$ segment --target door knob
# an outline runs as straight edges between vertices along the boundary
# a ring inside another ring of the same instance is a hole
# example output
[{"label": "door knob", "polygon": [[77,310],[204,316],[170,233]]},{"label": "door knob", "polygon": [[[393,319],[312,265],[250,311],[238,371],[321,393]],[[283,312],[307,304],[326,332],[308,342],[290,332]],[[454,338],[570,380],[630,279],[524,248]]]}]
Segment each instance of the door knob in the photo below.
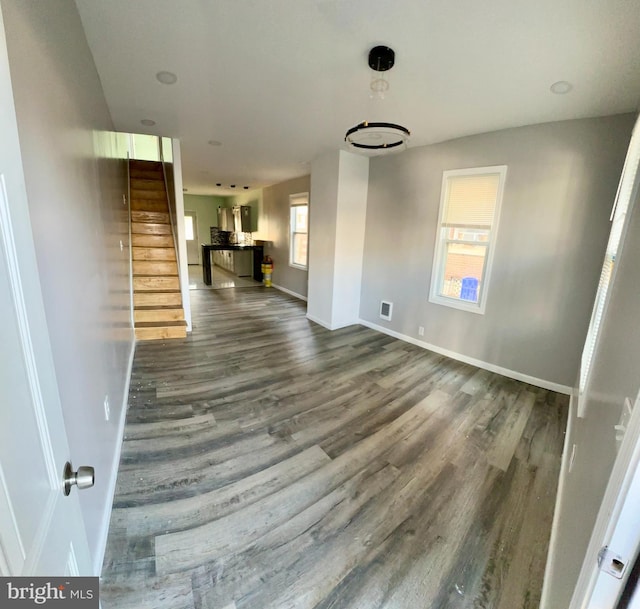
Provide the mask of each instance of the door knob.
[{"label": "door knob", "polygon": [[93,467],[87,466],[80,466],[76,472],[74,472],[71,463],[67,462],[65,465],[63,473],[64,491],[65,496],[69,496],[72,486],[76,485],[79,490],[92,487],[95,481],[95,471]]}]

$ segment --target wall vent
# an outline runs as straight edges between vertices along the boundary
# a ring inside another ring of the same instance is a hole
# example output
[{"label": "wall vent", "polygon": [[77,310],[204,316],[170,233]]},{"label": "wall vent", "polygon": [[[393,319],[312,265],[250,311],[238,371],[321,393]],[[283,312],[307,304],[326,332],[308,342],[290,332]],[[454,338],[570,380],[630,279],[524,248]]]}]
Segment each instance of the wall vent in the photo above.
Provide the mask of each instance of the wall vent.
[{"label": "wall vent", "polygon": [[392,313],[393,303],[386,301],[381,301],[380,306],[380,310],[379,317],[385,320],[391,321]]}]

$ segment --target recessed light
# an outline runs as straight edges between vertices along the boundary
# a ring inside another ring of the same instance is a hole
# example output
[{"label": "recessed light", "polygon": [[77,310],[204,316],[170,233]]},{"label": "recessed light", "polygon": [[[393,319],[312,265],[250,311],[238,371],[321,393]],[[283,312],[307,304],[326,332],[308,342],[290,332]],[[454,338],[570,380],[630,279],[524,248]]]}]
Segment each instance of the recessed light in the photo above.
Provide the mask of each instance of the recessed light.
[{"label": "recessed light", "polygon": [[156,78],[161,84],[171,85],[176,83],[178,79],[176,74],[168,71],[160,71],[156,74]]},{"label": "recessed light", "polygon": [[230,188],[234,188],[237,186],[235,184],[231,184],[230,187]]},{"label": "recessed light", "polygon": [[209,140],[208,143],[209,145],[214,146],[220,146],[223,144],[219,141],[215,140]]},{"label": "recessed light", "polygon": [[557,81],[550,86],[550,91],[555,94],[562,95],[569,93],[573,89],[573,85],[567,81]]},{"label": "recessed light", "polygon": [[244,189],[247,190],[249,189],[249,186],[243,186]]},{"label": "recessed light", "polygon": [[146,126],[152,126],[156,125],[156,122],[154,120],[150,119],[143,119],[139,122],[143,125]]},{"label": "recessed light", "polygon": [[217,188],[218,187],[220,187],[223,185],[220,183],[216,183]]}]

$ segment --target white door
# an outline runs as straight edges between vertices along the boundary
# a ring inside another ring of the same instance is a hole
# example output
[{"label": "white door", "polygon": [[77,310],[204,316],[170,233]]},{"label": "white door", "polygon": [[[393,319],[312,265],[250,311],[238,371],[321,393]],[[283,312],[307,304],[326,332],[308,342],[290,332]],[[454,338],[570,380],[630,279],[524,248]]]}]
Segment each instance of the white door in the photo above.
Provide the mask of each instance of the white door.
[{"label": "white door", "polygon": [[0,575],[93,575],[85,531],[76,489],[66,498],[63,493],[62,475],[65,462],[70,458],[43,306],[26,197],[13,98],[9,73],[4,25],[0,8],[0,165],[0,465]]},{"label": "white door", "polygon": [[185,236],[187,247],[187,254],[188,264],[199,264],[199,244],[197,224],[197,216],[195,211],[185,211],[184,213],[185,229]]}]

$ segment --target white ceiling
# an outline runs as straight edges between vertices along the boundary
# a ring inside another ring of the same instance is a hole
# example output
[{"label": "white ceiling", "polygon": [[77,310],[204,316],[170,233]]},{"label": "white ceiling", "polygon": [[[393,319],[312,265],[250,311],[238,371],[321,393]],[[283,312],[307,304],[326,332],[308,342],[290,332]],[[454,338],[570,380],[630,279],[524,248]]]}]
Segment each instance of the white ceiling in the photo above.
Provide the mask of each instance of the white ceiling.
[{"label": "white ceiling", "polygon": [[[229,185],[261,187],[309,172],[309,162],[319,153],[344,146],[345,130],[363,120],[384,120],[405,125],[412,131],[411,147],[508,127],[566,119],[612,114],[636,110],[640,99],[640,0],[308,0],[76,0],[115,125],[118,130],[178,137],[182,142],[184,184],[190,193],[232,194]],[[369,99],[368,50],[377,44],[386,44],[396,50],[396,65],[390,72],[390,90],[383,101]],[[553,95],[548,88],[559,79],[571,82],[574,90],[565,95]],[[154,75],[163,69],[179,76],[175,85],[161,85]],[[142,118],[157,121],[154,127],[141,126]],[[210,139],[223,143],[220,147],[207,144]]]}]

